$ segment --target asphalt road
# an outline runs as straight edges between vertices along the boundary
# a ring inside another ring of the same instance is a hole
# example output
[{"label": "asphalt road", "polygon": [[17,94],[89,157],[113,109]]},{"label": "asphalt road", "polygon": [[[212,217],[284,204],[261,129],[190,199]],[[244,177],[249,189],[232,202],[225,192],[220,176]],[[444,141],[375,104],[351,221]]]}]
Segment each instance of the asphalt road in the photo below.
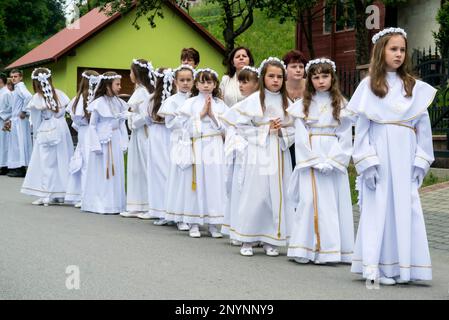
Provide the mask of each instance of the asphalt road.
[{"label": "asphalt road", "polygon": [[[369,290],[358,275],[351,274],[349,265],[320,266],[312,265],[300,265],[287,260],[284,248],[280,257],[266,257],[261,248],[257,249],[254,257],[239,256],[239,248],[230,246],[227,239],[213,239],[205,235],[199,239],[193,239],[171,227],[154,226],[151,221],[122,218],[118,216],[105,216],[82,212],[70,206],[31,206],[33,198],[18,193],[23,179],[0,176],[0,299],[220,299],[422,299],[449,299],[449,255],[445,251],[431,250],[434,281]],[[76,289],[76,277],[79,270],[79,289]]]}]

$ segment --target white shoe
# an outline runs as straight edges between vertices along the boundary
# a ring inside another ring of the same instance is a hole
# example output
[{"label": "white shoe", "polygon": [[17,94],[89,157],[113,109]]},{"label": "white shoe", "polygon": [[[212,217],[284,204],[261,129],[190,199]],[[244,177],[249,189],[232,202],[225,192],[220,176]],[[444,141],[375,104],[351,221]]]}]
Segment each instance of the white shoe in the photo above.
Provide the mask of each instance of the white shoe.
[{"label": "white shoe", "polygon": [[218,230],[216,226],[214,225],[210,225],[209,228],[209,235],[210,233],[211,237],[216,238],[222,238],[223,236]]},{"label": "white shoe", "polygon": [[189,231],[190,229],[189,225],[186,223],[182,222],[178,222],[177,225],[177,229],[180,231]]},{"label": "white shoe", "polygon": [[53,204],[54,202],[48,198],[43,198],[42,201],[43,201],[43,205],[45,206],[49,206],[49,204]]},{"label": "white shoe", "polygon": [[242,246],[242,242],[237,240],[231,239],[230,243],[231,243],[232,246]]},{"label": "white shoe", "polygon": [[127,218],[137,218],[139,214],[138,212],[132,212],[124,211],[126,212],[122,212],[121,211],[120,216]]},{"label": "white shoe", "polygon": [[43,205],[44,203],[43,198],[40,198],[36,200],[31,203],[33,205]]},{"label": "white shoe", "polygon": [[81,208],[82,204],[83,203],[79,202],[75,204],[74,207],[77,208]]},{"label": "white shoe", "polygon": [[396,283],[396,282],[393,278],[381,277],[379,279],[379,283],[383,285],[395,285]]},{"label": "white shoe", "polygon": [[240,254],[244,256],[253,256],[253,250],[252,246],[250,246],[243,244],[240,250]]},{"label": "white shoe", "polygon": [[167,220],[162,218],[160,219],[155,221],[153,224],[159,226],[167,225],[170,222]]},{"label": "white shoe", "polygon": [[266,244],[263,247],[264,250],[267,256],[272,256],[274,257],[279,255],[279,253],[278,249],[270,245]]},{"label": "white shoe", "polygon": [[148,220],[153,218],[150,214],[149,212],[142,212],[140,213],[136,216],[140,219]]},{"label": "white shoe", "polygon": [[310,260],[306,258],[302,257],[295,257],[293,260],[298,263],[303,264],[308,264]]},{"label": "white shoe", "polygon": [[193,238],[200,238],[201,236],[201,234],[199,230],[199,226],[197,225],[192,225],[189,231],[189,236]]},{"label": "white shoe", "polygon": [[323,265],[327,263],[323,262],[322,262],[318,260],[312,261],[315,263],[313,264],[319,265]]},{"label": "white shoe", "polygon": [[397,284],[408,284],[409,282],[409,280],[401,280],[401,278],[399,277],[395,277],[394,279]]}]

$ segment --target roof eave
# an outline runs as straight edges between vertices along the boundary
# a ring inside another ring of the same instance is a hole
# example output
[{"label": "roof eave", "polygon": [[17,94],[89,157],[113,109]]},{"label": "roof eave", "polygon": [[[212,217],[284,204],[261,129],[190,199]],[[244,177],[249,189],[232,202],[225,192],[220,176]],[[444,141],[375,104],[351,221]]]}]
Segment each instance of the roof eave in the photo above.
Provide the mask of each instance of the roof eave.
[{"label": "roof eave", "polygon": [[57,61],[59,59],[55,58],[48,58],[50,59],[46,59],[42,60],[27,64],[19,65],[14,65],[14,63],[8,66],[4,69],[6,71],[14,69],[27,69],[27,68],[40,66],[47,63],[52,63]]}]

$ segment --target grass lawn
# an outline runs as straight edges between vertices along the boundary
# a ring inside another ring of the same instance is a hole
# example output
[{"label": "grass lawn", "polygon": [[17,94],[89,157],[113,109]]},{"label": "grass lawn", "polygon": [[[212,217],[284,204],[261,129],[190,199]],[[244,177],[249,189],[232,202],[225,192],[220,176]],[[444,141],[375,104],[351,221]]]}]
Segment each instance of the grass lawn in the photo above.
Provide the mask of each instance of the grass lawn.
[{"label": "grass lawn", "polygon": [[[357,196],[357,192],[355,189],[355,182],[357,175],[354,165],[350,165],[348,169],[349,179],[350,183],[351,195],[352,202],[353,204],[357,203],[358,195]],[[441,178],[436,177],[432,172],[429,172],[426,176],[421,187],[421,188],[429,186],[435,184],[447,181],[449,181],[449,177]]]}]

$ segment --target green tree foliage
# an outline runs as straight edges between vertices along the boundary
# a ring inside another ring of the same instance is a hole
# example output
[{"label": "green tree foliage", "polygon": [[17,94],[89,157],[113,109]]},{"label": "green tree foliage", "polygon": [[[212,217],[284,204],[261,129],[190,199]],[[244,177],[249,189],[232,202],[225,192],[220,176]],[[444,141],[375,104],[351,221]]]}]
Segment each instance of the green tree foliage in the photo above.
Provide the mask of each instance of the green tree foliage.
[{"label": "green tree foliage", "polygon": [[65,26],[65,20],[62,3],[62,0],[0,0],[0,38],[1,42],[0,49],[0,69],[12,62],[57,32]]},{"label": "green tree foliage", "polygon": [[[223,35],[225,42],[226,51],[229,52],[234,48],[236,38],[244,32],[253,24],[254,18],[254,9],[262,4],[263,0],[206,0],[206,2],[217,3],[221,9],[222,13],[221,15],[222,19]],[[156,27],[155,18],[164,18],[162,7],[164,0],[142,0],[137,2],[130,0],[115,0],[111,1],[103,0],[98,0],[103,9],[110,8],[106,11],[112,14],[118,12],[123,14],[129,11],[136,4],[136,16],[133,24],[136,28],[140,28],[137,22],[140,17],[145,17],[151,27]],[[165,0],[175,3],[182,8],[188,9],[189,3],[184,0]]]},{"label": "green tree foliage", "polygon": [[[313,29],[312,31],[313,22],[317,19],[322,19],[324,12],[324,6],[318,4],[322,1],[314,0],[286,0],[282,1],[274,0],[265,0],[259,3],[259,7],[267,13],[267,16],[271,18],[278,17],[280,22],[283,23],[288,20],[292,20],[299,24],[306,41],[309,53],[311,59],[315,58],[315,52],[313,40]],[[325,2],[327,6],[332,6],[335,2],[335,0],[329,0]]]},{"label": "green tree foliage", "polygon": [[449,59],[449,1],[445,1],[439,10],[436,18],[438,23],[440,24],[439,32],[432,32],[435,39],[436,44],[442,56]]}]

